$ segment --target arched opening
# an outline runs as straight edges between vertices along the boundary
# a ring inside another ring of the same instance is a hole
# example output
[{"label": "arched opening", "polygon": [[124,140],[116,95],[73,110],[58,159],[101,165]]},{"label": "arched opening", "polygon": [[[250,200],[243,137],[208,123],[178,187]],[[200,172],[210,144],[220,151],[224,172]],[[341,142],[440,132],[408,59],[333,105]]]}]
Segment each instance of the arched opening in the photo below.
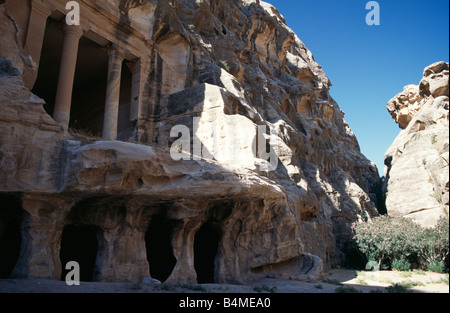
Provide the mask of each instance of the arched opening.
[{"label": "arched opening", "polygon": [[311,115],[312,107],[312,103],[311,96],[309,95],[304,95],[301,99],[297,106],[297,112],[302,115],[306,117],[310,117]]},{"label": "arched opening", "polygon": [[162,282],[166,281],[171,274],[175,266],[177,261],[173,254],[172,239],[172,234],[174,225],[163,216],[161,215],[156,215],[152,217],[145,239],[147,252],[147,259],[149,263],[150,272],[150,276]]},{"label": "arched opening", "polygon": [[211,222],[206,222],[199,230],[196,234],[194,240],[194,265],[197,275],[197,281],[199,284],[208,283],[213,283],[216,281],[215,276],[215,262],[218,250],[218,247],[221,237],[218,227]]},{"label": "arched opening", "polygon": [[0,214],[0,279],[8,278],[11,274],[18,259],[20,251],[22,239],[21,230],[21,226],[24,212],[22,208],[20,198],[14,196],[4,195],[0,195],[0,201],[1,205]]},{"label": "arched opening", "polygon": [[60,252],[61,268],[62,266],[61,280],[65,280],[66,276],[70,270],[65,269],[66,264],[71,261],[77,261],[80,267],[80,281],[93,281],[98,245],[97,235],[99,230],[94,227],[90,226],[67,225],[64,229],[62,235]]}]

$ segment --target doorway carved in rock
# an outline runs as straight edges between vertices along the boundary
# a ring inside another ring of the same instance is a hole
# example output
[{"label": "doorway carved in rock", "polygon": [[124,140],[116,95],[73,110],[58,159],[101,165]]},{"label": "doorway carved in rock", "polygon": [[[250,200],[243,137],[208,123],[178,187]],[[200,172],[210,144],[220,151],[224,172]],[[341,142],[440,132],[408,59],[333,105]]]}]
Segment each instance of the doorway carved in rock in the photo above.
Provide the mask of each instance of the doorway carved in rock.
[{"label": "doorway carved in rock", "polygon": [[98,236],[100,232],[100,229],[94,226],[78,225],[71,224],[64,227],[61,241],[60,256],[62,269],[61,276],[61,280],[65,280],[66,276],[70,270],[66,270],[65,267],[67,263],[73,261],[78,262],[80,269],[80,281],[84,281],[89,282],[94,281],[96,263],[99,245],[98,242]]},{"label": "doorway carved in rock", "polygon": [[152,216],[145,238],[147,253],[147,259],[149,263],[151,277],[163,282],[167,280],[171,274],[175,266],[177,261],[173,253],[172,240],[172,236],[175,225],[175,221],[171,221],[161,214]]}]

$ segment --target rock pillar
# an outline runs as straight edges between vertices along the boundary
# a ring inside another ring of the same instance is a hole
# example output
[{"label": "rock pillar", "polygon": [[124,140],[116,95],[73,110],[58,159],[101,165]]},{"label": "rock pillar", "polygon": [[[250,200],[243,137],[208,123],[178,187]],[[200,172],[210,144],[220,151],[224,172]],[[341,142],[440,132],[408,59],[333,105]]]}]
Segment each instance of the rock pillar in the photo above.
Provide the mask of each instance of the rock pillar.
[{"label": "rock pillar", "polygon": [[79,40],[83,33],[82,28],[79,26],[71,25],[73,26],[65,25],[64,30],[64,38],[61,62],[54,110],[53,117],[57,122],[62,123],[65,129],[68,129],[70,118],[70,112],[74,79],[75,73],[78,50]]},{"label": "rock pillar", "polygon": [[72,205],[54,197],[36,196],[30,196],[24,196],[22,206],[25,212],[24,219],[22,225],[22,241],[20,255],[11,276],[13,278],[30,278],[60,279],[61,271],[61,265],[59,257],[59,251],[62,231],[64,226],[64,217]]},{"label": "rock pillar", "polygon": [[28,29],[27,35],[25,43],[24,48],[31,58],[31,63],[32,67],[25,70],[23,76],[24,83],[27,88],[32,89],[37,79],[40,58],[45,32],[47,19],[50,15],[52,11],[45,6],[41,3],[36,1],[32,1],[31,12]]},{"label": "rock pillar", "polygon": [[106,97],[104,118],[103,133],[103,139],[108,140],[116,140],[117,138],[118,117],[119,109],[119,102],[120,90],[121,76],[122,62],[124,58],[124,54],[120,51],[113,47],[109,51],[109,58],[108,73]]},{"label": "rock pillar", "polygon": [[127,211],[124,222],[121,217],[110,220],[104,220],[104,224],[100,226],[104,231],[99,253],[97,258],[98,272],[95,278],[96,281],[113,282],[141,282],[143,278],[149,276],[149,267],[146,250],[145,237],[149,222],[150,216],[145,212],[145,208],[140,205],[139,202],[131,201],[126,204]]},{"label": "rock pillar", "polygon": [[140,109],[142,100],[142,83],[143,79],[142,67],[142,63],[140,59],[136,59],[135,61],[129,63],[128,66],[132,75],[132,92],[131,90],[132,95],[130,109],[130,121],[137,121],[139,117]]}]

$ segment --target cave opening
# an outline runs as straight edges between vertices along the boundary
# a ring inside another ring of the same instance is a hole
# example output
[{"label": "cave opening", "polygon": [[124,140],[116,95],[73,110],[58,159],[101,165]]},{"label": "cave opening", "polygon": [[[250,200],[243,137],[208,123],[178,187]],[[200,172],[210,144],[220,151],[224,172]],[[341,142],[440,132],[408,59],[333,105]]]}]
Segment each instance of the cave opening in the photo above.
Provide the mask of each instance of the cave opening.
[{"label": "cave opening", "polygon": [[77,261],[80,267],[80,281],[90,282],[94,280],[94,273],[97,256],[98,247],[99,247],[97,238],[100,231],[98,228],[91,226],[70,224],[64,228],[61,241],[60,256],[62,271],[61,276],[61,280],[65,280],[66,276],[70,270],[65,269],[66,264],[71,261]]},{"label": "cave opening", "polygon": [[174,226],[173,221],[169,221],[164,215],[155,215],[151,219],[145,238],[147,253],[147,259],[149,263],[150,272],[150,276],[162,282],[166,281],[171,274],[176,264],[177,260],[173,254],[172,237]]},{"label": "cave opening", "polygon": [[216,268],[216,258],[221,237],[220,230],[217,224],[210,221],[204,224],[197,232],[194,239],[194,265],[197,275],[197,281],[199,284],[212,283],[216,282],[215,272]]},{"label": "cave opening", "polygon": [[311,115],[312,107],[312,103],[311,96],[309,95],[304,95],[301,99],[297,106],[297,112],[302,115],[306,117],[310,117]]},{"label": "cave opening", "polygon": [[22,241],[21,228],[24,212],[21,205],[21,201],[19,197],[7,195],[0,195],[0,204],[1,202],[0,216],[0,279],[4,279],[9,278],[19,257]]}]

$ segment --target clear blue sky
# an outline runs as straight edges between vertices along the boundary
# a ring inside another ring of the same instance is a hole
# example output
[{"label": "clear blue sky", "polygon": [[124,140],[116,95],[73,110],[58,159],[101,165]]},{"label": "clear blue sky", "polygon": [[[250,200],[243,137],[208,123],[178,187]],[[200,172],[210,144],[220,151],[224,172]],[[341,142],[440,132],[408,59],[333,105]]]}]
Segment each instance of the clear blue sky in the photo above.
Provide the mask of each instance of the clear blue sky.
[{"label": "clear blue sky", "polygon": [[345,113],[345,118],[356,135],[364,155],[376,164],[380,172],[380,176],[384,175],[384,154],[397,136],[400,130],[392,120],[386,108],[387,102],[398,93],[402,91],[405,85],[420,83],[424,67],[438,61],[449,61],[449,0],[380,0],[380,26],[368,26],[365,21],[369,10],[365,9],[367,0],[316,0],[312,1],[300,0],[265,0],[277,8],[286,19],[288,25],[307,46],[332,82],[330,93]]}]

